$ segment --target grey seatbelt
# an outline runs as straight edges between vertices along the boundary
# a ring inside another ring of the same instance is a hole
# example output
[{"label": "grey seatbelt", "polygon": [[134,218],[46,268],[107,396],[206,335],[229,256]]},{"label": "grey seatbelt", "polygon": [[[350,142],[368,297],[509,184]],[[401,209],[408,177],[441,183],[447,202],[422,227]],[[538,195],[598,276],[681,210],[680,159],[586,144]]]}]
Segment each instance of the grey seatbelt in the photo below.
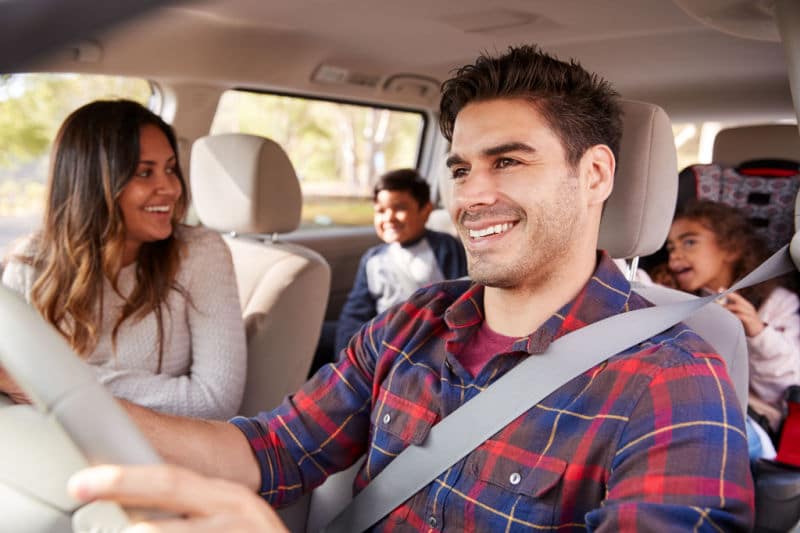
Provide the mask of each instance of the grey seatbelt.
[{"label": "grey seatbelt", "polygon": [[615,315],[586,326],[554,341],[543,354],[527,358],[480,393],[437,423],[422,444],[409,446],[385,467],[322,532],[327,533],[354,533],[364,531],[431,482],[443,472],[565,383],[615,354],[625,350],[673,326],[703,306],[727,294],[795,270],[787,245],[726,291],[720,294],[671,304],[641,309]]}]

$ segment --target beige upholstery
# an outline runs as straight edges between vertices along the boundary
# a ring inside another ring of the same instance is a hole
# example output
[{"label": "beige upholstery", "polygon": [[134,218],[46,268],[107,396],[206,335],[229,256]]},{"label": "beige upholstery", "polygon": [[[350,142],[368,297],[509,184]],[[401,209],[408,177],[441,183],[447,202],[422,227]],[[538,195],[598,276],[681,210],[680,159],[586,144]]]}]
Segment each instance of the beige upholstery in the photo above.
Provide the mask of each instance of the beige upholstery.
[{"label": "beige upholstery", "polygon": [[330,269],[325,259],[310,249],[273,239],[271,235],[296,229],[300,219],[302,198],[296,174],[285,152],[273,141],[257,136],[241,134],[224,134],[204,137],[194,142],[191,157],[191,185],[194,203],[199,218],[206,225],[219,231],[234,233],[224,237],[232,253],[247,334],[248,350],[248,374],[241,414],[250,415],[276,406],[284,396],[295,391],[305,381],[319,336],[330,288]]},{"label": "beige upholstery", "polygon": [[652,254],[664,244],[673,217],[677,196],[677,157],[670,120],[661,107],[640,102],[626,100],[622,102],[623,112],[623,133],[617,165],[614,189],[606,204],[601,223],[598,247],[608,251],[613,258],[627,258]]},{"label": "beige upholstery", "polygon": [[712,159],[714,163],[730,167],[735,167],[745,161],[757,159],[782,159],[800,161],[800,134],[796,125],[784,124],[744,126],[724,129],[718,132],[714,142]]}]

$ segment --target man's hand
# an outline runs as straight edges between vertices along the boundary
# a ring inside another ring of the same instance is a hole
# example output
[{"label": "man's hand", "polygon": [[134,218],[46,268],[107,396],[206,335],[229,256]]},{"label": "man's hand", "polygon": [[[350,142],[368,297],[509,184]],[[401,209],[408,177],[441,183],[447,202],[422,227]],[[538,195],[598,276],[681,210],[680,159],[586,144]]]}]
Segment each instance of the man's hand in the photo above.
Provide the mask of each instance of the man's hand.
[{"label": "man's hand", "polygon": [[726,301],[722,305],[738,317],[742,323],[747,337],[752,337],[758,335],[765,328],[765,324],[758,315],[756,308],[746,299],[740,295],[734,292],[727,295]]},{"label": "man's hand", "polygon": [[0,393],[4,393],[10,397],[12,401],[19,404],[24,403],[26,404],[31,403],[30,400],[25,393],[1,366],[0,368]]},{"label": "man's hand", "polygon": [[97,500],[112,500],[126,506],[165,511],[178,514],[184,517],[135,523],[128,531],[140,533],[221,532],[235,531],[243,532],[289,533],[270,506],[253,492],[241,485],[220,479],[205,477],[183,468],[172,465],[132,466],[111,466],[107,465],[86,469],[73,475],[68,484],[68,490],[72,497],[82,502]]}]

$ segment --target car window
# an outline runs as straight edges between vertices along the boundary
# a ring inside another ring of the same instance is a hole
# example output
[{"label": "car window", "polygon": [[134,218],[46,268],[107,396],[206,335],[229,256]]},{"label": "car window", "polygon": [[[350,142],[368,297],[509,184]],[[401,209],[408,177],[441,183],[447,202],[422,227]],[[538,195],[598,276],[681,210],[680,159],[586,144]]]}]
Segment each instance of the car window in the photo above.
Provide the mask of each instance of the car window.
[{"label": "car window", "polygon": [[723,124],[719,122],[698,122],[694,123],[677,123],[672,126],[677,150],[678,167],[679,171],[690,165],[701,163],[710,163],[712,158],[713,144],[716,134],[723,128]]},{"label": "car window", "polygon": [[303,210],[301,228],[339,227],[372,224],[371,189],[376,178],[386,171],[404,167],[416,167],[426,123],[424,113],[293,96],[260,93],[241,90],[229,90],[222,95],[211,128],[211,133],[241,132],[261,135],[272,139],[285,149],[297,173],[303,193]]},{"label": "car window", "polygon": [[32,73],[28,74],[0,74],[0,251],[4,256],[13,240],[36,229],[40,221],[44,204],[50,146],[59,127],[68,114],[85,103],[101,98],[126,98],[147,104],[154,93],[153,85],[146,80],[126,77],[94,75]]}]

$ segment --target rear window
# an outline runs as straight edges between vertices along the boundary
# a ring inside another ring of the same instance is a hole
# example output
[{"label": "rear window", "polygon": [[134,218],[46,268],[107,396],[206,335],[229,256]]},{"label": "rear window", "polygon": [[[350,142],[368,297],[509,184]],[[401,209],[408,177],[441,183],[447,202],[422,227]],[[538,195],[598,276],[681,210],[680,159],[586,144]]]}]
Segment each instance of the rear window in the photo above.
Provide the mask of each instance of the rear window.
[{"label": "rear window", "polygon": [[416,167],[426,123],[424,113],[301,97],[259,93],[241,90],[229,90],[222,95],[211,129],[211,134],[236,132],[255,134],[268,137],[283,147],[295,167],[303,193],[303,210],[301,228],[313,228],[370,225],[372,221],[371,189],[377,177],[389,170],[407,167]]},{"label": "rear window", "polygon": [[4,256],[11,241],[36,229],[40,222],[43,210],[50,148],[58,128],[69,113],[90,101],[108,98],[128,98],[147,105],[154,90],[147,80],[123,77],[92,75],[35,73],[31,74],[0,74],[0,249]]}]

